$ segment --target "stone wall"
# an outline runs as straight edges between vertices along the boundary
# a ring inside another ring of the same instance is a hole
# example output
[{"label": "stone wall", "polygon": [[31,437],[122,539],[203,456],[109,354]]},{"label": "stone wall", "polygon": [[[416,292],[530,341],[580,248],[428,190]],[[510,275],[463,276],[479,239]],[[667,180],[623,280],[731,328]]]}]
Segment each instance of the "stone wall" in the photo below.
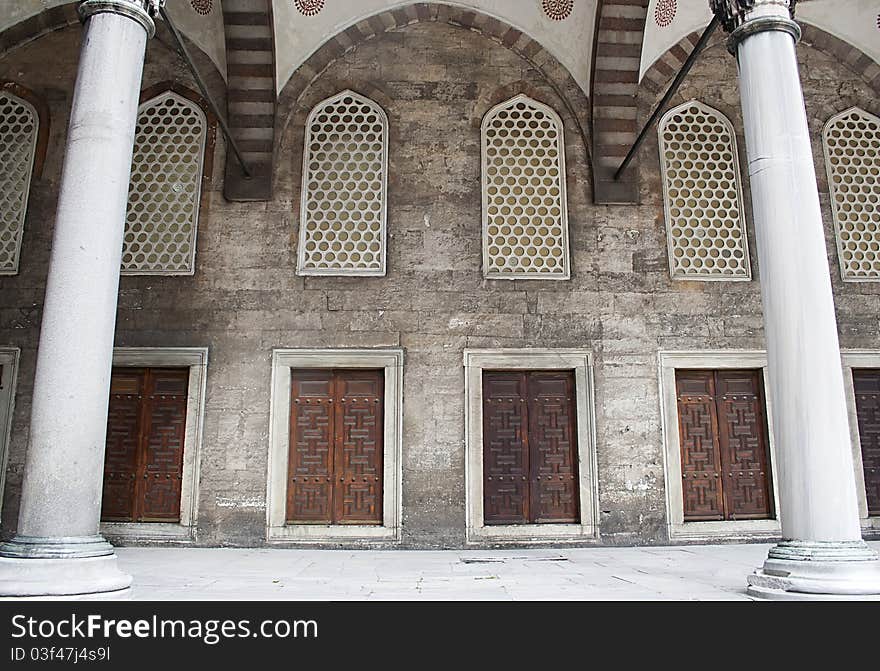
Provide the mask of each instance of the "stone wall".
[{"label": "stone wall", "polygon": [[[463,348],[576,347],[592,350],[594,357],[599,513],[601,541],[612,545],[667,542],[657,350],[743,349],[764,347],[754,234],[750,233],[753,282],[671,282],[668,272],[656,133],[651,133],[641,155],[641,206],[594,206],[586,145],[566,105],[539,72],[506,47],[461,27],[425,22],[381,34],[336,59],[297,97],[281,91],[274,200],[263,203],[224,202],[218,170],[202,210],[194,277],[122,277],[116,339],[119,346],[206,346],[210,349],[201,469],[198,543],[206,545],[260,545],[264,543],[271,351],[278,347],[402,347],[405,351],[403,439],[403,545],[407,547],[459,547],[465,543],[464,414]],[[304,120],[314,104],[346,87],[369,96],[383,106],[390,120],[388,231],[388,272],[385,278],[297,277],[295,270]],[[489,107],[522,91],[554,108],[565,122],[572,274],[571,281],[495,281],[482,279],[479,124]],[[53,128],[44,175],[33,186],[19,275],[0,281],[0,344],[23,348],[3,513],[3,533],[14,531],[26,444],[36,342],[79,30],[74,27],[43,38],[0,59],[0,77],[16,80],[49,100]],[[844,348],[877,346],[880,284],[842,284],[839,279],[818,136],[825,118],[855,103],[876,113],[876,100],[856,75],[816,50],[800,48],[826,216],[829,256]],[[718,45],[709,48],[689,77],[676,102],[696,98],[725,112],[737,128],[743,153],[735,61]],[[160,43],[152,43],[143,86],[172,78],[193,87],[181,65]],[[643,90],[639,100],[640,118],[645,119],[657,97]],[[223,142],[219,140],[214,165],[223,165]],[[48,55],[61,67],[44,68]]]}]

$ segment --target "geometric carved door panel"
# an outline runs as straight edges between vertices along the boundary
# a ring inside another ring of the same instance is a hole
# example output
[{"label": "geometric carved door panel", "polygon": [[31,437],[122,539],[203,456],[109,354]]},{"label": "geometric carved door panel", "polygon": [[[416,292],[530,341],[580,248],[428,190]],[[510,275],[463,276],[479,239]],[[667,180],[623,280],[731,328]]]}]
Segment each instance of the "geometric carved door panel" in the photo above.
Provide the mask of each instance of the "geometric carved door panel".
[{"label": "geometric carved door panel", "polygon": [[860,443],[868,510],[869,516],[880,516],[880,369],[853,369],[853,378]]},{"label": "geometric carved door panel", "polygon": [[676,375],[684,512],[684,521],[768,519],[773,515],[768,454],[769,447],[761,370],[677,370]]},{"label": "geometric carved door panel", "polygon": [[574,376],[572,371],[483,371],[483,460],[484,524],[574,523],[579,521],[579,496],[574,395]]},{"label": "geometric carved door panel", "polygon": [[384,381],[384,370],[338,370],[304,369],[291,371],[290,451],[288,463],[287,511],[286,515],[288,523],[349,524],[382,524]]},{"label": "geometric carved door panel", "polygon": [[102,520],[133,522],[178,522],[180,518],[180,503],[189,369],[150,369],[114,368],[112,372],[105,455]]}]

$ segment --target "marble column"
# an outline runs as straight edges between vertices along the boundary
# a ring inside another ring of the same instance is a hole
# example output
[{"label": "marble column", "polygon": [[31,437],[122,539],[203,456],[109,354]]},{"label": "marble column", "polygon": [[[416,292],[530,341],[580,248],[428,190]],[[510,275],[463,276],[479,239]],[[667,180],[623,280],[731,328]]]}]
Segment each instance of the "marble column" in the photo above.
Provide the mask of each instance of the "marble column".
[{"label": "marble column", "polygon": [[729,50],[737,57],[759,265],[768,358],[768,377],[772,399],[783,541],[771,549],[765,563],[748,578],[749,594],[764,598],[829,598],[880,593],[880,558],[862,541],[836,321],[813,156],[795,49],[801,31],[793,19],[795,0],[709,0],[729,36]]},{"label": "marble column", "polygon": [[0,595],[37,598],[126,597],[132,579],[117,568],[114,549],[99,533],[105,438],[121,254],[134,136],[146,43],[156,30],[152,18],[158,10],[159,0],[87,0],[78,7],[84,30],[66,145],[38,349],[28,449],[26,457],[17,535],[0,547]]}]

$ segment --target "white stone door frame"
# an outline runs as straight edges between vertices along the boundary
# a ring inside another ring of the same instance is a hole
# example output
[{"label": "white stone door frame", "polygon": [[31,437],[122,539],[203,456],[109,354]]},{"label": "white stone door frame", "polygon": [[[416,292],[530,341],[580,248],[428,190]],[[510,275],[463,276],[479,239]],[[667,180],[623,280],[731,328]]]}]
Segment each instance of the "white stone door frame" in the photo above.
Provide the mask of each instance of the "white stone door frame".
[{"label": "white stone door frame", "polygon": [[[380,543],[399,542],[401,537],[402,503],[401,491],[402,471],[403,368],[404,352],[400,348],[387,349],[274,349],[272,355],[268,470],[267,475],[267,542],[275,543],[322,544],[348,541],[356,543]],[[334,369],[384,369],[383,474],[383,525],[287,524],[286,511],[290,432],[291,370],[303,368]]]},{"label": "white stone door frame", "polygon": [[180,507],[180,522],[101,522],[101,533],[113,541],[141,540],[160,541],[193,542],[196,538],[198,514],[199,480],[205,407],[208,348],[172,347],[114,348],[113,367],[150,368],[189,368],[183,455],[183,466]]},{"label": "white stone door frame", "polygon": [[16,347],[1,347],[0,352],[0,367],[2,367],[2,377],[0,377],[0,512],[2,512],[9,444],[10,440],[20,355],[20,349]]},{"label": "white stone door frame", "polygon": [[[466,540],[468,544],[498,544],[505,543],[526,544],[557,543],[598,540],[598,513],[597,472],[592,351],[584,349],[465,349],[463,355],[465,379],[465,430]],[[491,370],[572,370],[575,374],[575,381],[580,523],[569,524],[484,525],[483,471],[483,422],[482,373],[484,369]]]},{"label": "white stone door frame", "polygon": [[[708,350],[704,351],[662,351],[658,352],[661,428],[663,445],[665,489],[666,493],[667,532],[670,540],[694,540],[704,541],[734,539],[775,539],[780,537],[778,478],[772,418],[772,402],[767,376],[767,359],[765,350]],[[773,499],[774,519],[763,520],[709,521],[685,522],[681,478],[681,456],[675,369],[761,369],[763,378],[766,420],[768,425],[769,461]]]},{"label": "white stone door frame", "polygon": [[852,451],[860,520],[863,532],[880,533],[880,516],[869,517],[868,512],[861,446],[855,401],[855,395],[852,374],[853,368],[871,368],[880,369],[880,350],[848,349],[842,350],[841,355],[844,371],[844,381],[852,447]]}]

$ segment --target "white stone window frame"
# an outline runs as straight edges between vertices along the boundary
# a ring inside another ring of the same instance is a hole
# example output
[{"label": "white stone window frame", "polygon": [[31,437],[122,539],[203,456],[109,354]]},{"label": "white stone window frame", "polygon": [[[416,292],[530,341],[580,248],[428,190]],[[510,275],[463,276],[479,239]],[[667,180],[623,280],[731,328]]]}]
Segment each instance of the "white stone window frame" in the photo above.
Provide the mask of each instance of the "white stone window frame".
[{"label": "white stone window frame", "polygon": [[2,367],[2,379],[0,379],[0,513],[2,510],[6,471],[8,459],[8,450],[10,441],[20,355],[20,349],[16,347],[2,347],[0,351],[0,367]]},{"label": "white stone window frame", "polygon": [[[398,543],[401,539],[402,501],[401,491],[402,473],[403,374],[404,354],[403,349],[299,349],[279,348],[272,351],[268,472],[267,477],[267,542],[272,543],[313,544],[348,542],[357,543]],[[383,464],[383,506],[382,525],[330,524],[288,524],[286,511],[290,438],[291,369],[384,369]]]},{"label": "white stone window frame", "polygon": [[[669,539],[676,541],[704,541],[746,539],[777,540],[781,535],[777,465],[772,416],[772,402],[768,380],[766,350],[721,350],[717,351],[660,351],[658,357],[662,432],[667,515],[667,530]],[[675,374],[678,369],[705,369],[712,370],[735,369],[761,369],[768,434],[769,456],[774,519],[760,520],[684,521],[680,436]]]},{"label": "white stone window frame", "polygon": [[10,267],[0,267],[0,276],[17,275],[19,271],[24,232],[24,225],[26,220],[31,184],[33,178],[37,147],[39,140],[40,125],[42,121],[36,108],[27,100],[15,94],[11,91],[0,89],[0,91],[28,110],[33,117],[34,126],[29,149],[29,159],[26,179],[23,186],[22,201],[20,219],[18,223],[18,234],[17,247],[15,253],[14,264]]},{"label": "white stone window frame", "polygon": [[840,275],[843,282],[880,282],[880,276],[868,277],[855,277],[848,273],[844,258],[844,248],[837,201],[834,186],[834,172],[831,159],[831,151],[828,141],[829,134],[834,124],[855,112],[880,123],[880,118],[857,106],[853,106],[832,116],[823,127],[822,138],[823,153],[825,164],[829,197],[831,206]]},{"label": "white stone window frame", "polygon": [[[300,201],[300,211],[296,274],[300,276],[339,276],[384,277],[387,272],[388,227],[387,223],[389,143],[390,126],[387,114],[380,104],[373,100],[350,89],[346,89],[316,104],[310,112],[305,122]],[[305,268],[307,236],[306,225],[310,191],[308,187],[309,173],[309,165],[311,158],[311,129],[314,118],[322,112],[324,108],[345,97],[349,97],[371,107],[379,117],[382,127],[383,136],[381,165],[382,173],[380,199],[381,197],[380,224],[381,246],[380,253],[381,261],[379,270]]]},{"label": "white stone window frame", "polygon": [[[593,367],[593,353],[584,349],[465,349],[463,355],[465,382],[465,469],[466,491],[466,542],[473,545],[515,544],[520,545],[599,541],[597,471]],[[484,370],[562,370],[575,371],[575,386],[580,522],[569,524],[484,525],[483,433],[483,406],[482,375]]]},{"label": "white stone window frame", "polygon": [[868,512],[861,447],[852,375],[853,369],[871,368],[880,370],[880,350],[848,349],[841,352],[844,374],[844,382],[852,448],[853,462],[855,480],[861,526],[863,531],[878,533],[880,529],[880,516],[869,516]]},{"label": "white stone window frame", "polygon": [[[553,108],[524,94],[519,94],[494,106],[483,117],[480,132],[481,160],[482,242],[482,271],[484,279],[517,280],[548,280],[565,281],[571,279],[571,261],[569,227],[567,200],[567,164],[565,154],[565,130],[563,120]],[[514,106],[522,100],[546,113],[556,125],[558,141],[557,148],[561,210],[562,243],[563,251],[563,271],[555,273],[526,272],[506,273],[489,271],[489,239],[488,232],[489,220],[488,183],[487,128],[498,112]]]},{"label": "white stone window frame", "polygon": [[[694,99],[668,110],[662,117],[657,126],[665,222],[670,278],[675,281],[740,282],[747,282],[752,280],[751,262],[748,237],[738,145],[734,127],[728,117],[719,110]],[[665,154],[664,130],[669,120],[683,109],[696,106],[706,113],[717,117],[725,127],[729,134],[733,158],[732,167],[734,173],[742,241],[744,275],[725,275],[716,273],[692,274],[684,274],[676,271],[676,264],[674,255],[675,247],[672,233],[669,188],[669,181],[667,177],[667,166]]]},{"label": "white stone window frame", "polygon": [[114,348],[113,367],[142,368],[189,368],[183,455],[183,466],[179,522],[101,522],[101,533],[112,540],[125,541],[135,540],[192,542],[196,540],[198,517],[199,486],[205,407],[208,348],[172,347]]},{"label": "white stone window frame", "polygon": [[[144,109],[158,105],[167,98],[173,98],[181,104],[191,108],[200,120],[202,132],[200,138],[198,157],[198,178],[196,182],[196,190],[193,196],[194,211],[192,217],[192,236],[189,260],[189,268],[179,270],[120,268],[120,276],[194,276],[196,268],[196,253],[198,237],[198,226],[201,215],[202,188],[204,179],[207,145],[208,147],[209,124],[206,113],[199,104],[175,91],[168,89],[145,101],[138,106],[138,119]],[[136,143],[132,152],[138,151]],[[126,220],[128,215],[128,210],[126,210]]]}]

